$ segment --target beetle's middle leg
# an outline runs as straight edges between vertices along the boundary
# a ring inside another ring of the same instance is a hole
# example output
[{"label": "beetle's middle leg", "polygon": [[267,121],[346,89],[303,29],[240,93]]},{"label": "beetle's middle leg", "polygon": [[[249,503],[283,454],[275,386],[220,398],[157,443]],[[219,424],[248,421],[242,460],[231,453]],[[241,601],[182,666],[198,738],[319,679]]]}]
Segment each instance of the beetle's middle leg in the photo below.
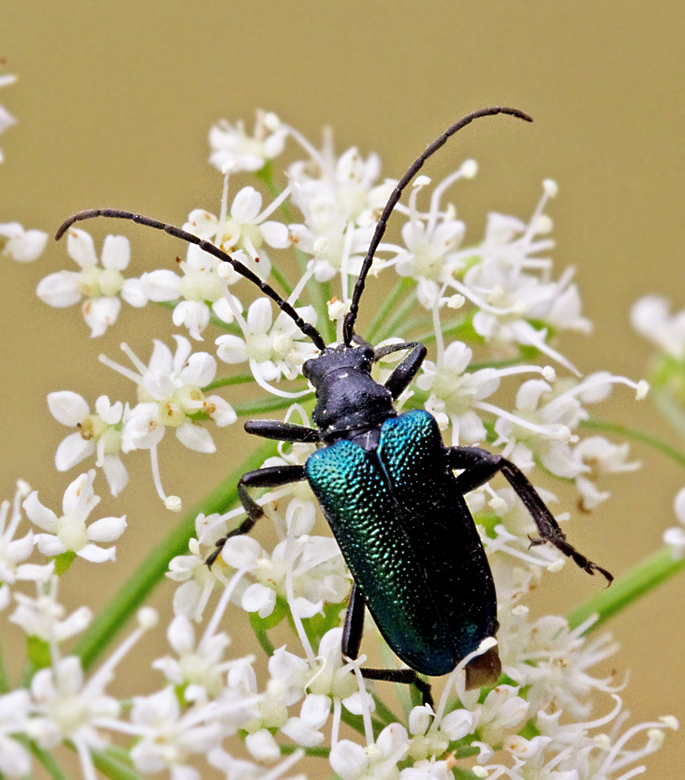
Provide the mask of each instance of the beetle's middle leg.
[{"label": "beetle's middle leg", "polygon": [[[342,646],[343,659],[349,659],[354,660],[358,657],[362,638],[365,608],[365,601],[357,585],[353,583],[343,631]],[[368,679],[400,683],[415,686],[422,696],[424,704],[433,704],[430,684],[425,681],[413,669],[398,669],[400,670],[361,668],[362,676]]]},{"label": "beetle's middle leg", "polygon": [[484,484],[498,472],[502,473],[524,504],[536,524],[541,539],[531,539],[533,545],[549,542],[567,556],[573,559],[576,564],[590,574],[599,572],[611,583],[614,578],[608,571],[591,561],[579,552],[567,541],[564,533],[542,499],[526,476],[515,464],[499,455],[494,455],[483,449],[472,447],[453,447],[446,450],[450,467],[464,470],[456,479],[457,488],[464,494]]},{"label": "beetle's middle leg", "polygon": [[297,465],[281,465],[283,466],[268,467],[248,472],[241,477],[238,483],[238,497],[247,514],[247,518],[237,527],[216,542],[216,549],[206,558],[206,564],[210,567],[215,562],[227,540],[231,537],[248,533],[264,514],[263,508],[250,497],[247,488],[278,487],[305,479],[305,470],[303,466]]}]

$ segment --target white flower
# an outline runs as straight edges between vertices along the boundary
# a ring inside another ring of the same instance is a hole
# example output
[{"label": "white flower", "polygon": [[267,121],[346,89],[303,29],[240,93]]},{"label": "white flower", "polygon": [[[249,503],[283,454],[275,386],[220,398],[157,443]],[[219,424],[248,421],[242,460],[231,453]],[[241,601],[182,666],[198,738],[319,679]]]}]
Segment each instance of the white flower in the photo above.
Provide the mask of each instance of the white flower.
[{"label": "white flower", "polygon": [[14,593],[18,605],[10,617],[10,621],[21,627],[28,636],[37,638],[46,643],[55,642],[59,643],[84,631],[92,620],[92,611],[83,605],[67,616],[66,608],[57,601],[59,578],[54,574],[48,583],[37,583],[37,597],[33,599],[22,593]]},{"label": "white flower", "polygon": [[[242,312],[244,307],[237,297],[230,295],[230,304],[227,298],[217,271],[221,261],[205,252],[195,245],[190,245],[187,251],[186,260],[178,263],[179,269],[183,272],[183,276],[179,276],[170,269],[162,269],[143,274],[140,279],[141,290],[150,301],[163,302],[181,299],[174,308],[172,319],[177,327],[186,326],[194,339],[201,340],[201,334],[209,323],[212,313],[225,323],[233,322],[235,311]],[[206,212],[197,210],[190,213],[191,224],[186,226],[194,233],[198,233],[198,225],[207,222],[211,216]]]},{"label": "white flower", "polygon": [[671,546],[672,550],[673,558],[677,560],[681,559],[685,553],[685,528],[681,527],[685,525],[685,488],[682,488],[676,495],[674,502],[674,512],[681,526],[673,527],[664,532],[663,539],[665,544]]},{"label": "white flower", "polygon": [[[218,218],[209,212],[202,210],[194,210],[189,216],[189,221],[183,228],[199,236],[209,240],[236,259],[244,263],[262,279],[266,279],[270,273],[271,262],[264,248],[264,244],[274,248],[286,248],[290,243],[288,228],[280,222],[268,221],[267,217],[278,207],[288,194],[287,190],[262,211],[262,195],[250,185],[243,188],[236,194],[229,213],[221,224]],[[227,274],[228,284],[233,283],[242,277],[236,272]]]},{"label": "white flower", "polygon": [[398,763],[403,760],[409,750],[409,741],[406,729],[400,723],[393,723],[383,729],[375,744],[365,748],[348,740],[342,740],[332,747],[330,758],[331,768],[344,780],[397,780],[399,774]]},{"label": "white flower", "polygon": [[472,444],[485,440],[486,432],[483,423],[473,407],[480,401],[492,395],[499,387],[499,372],[491,368],[486,368],[470,373],[465,372],[472,358],[472,351],[463,342],[452,342],[441,354],[437,363],[425,360],[422,367],[423,373],[416,381],[418,388],[432,393],[426,405],[426,409],[435,415],[439,422],[450,421],[453,427],[453,444]]},{"label": "white flower", "polygon": [[[10,127],[15,124],[17,120],[0,104],[0,134]],[[0,76],[0,88],[12,84],[16,82],[16,76],[12,75]],[[0,151],[0,163],[4,161],[4,157],[1,148]]]},{"label": "white flower", "polygon": [[44,250],[48,239],[47,233],[34,229],[26,230],[17,222],[0,224],[0,254],[18,262],[31,262],[38,258]]},{"label": "white flower", "polygon": [[124,279],[122,272],[129,264],[130,250],[128,239],[122,236],[107,235],[104,242],[101,259],[103,266],[99,266],[92,238],[87,232],[71,227],[68,232],[67,251],[71,258],[80,266],[81,270],[76,272],[63,270],[49,275],[40,282],[37,288],[38,297],[46,304],[60,308],[71,306],[82,301],[81,308],[85,321],[91,329],[91,337],[103,335],[109,326],[115,322],[121,308],[120,295],[130,304],[137,307],[145,305],[146,301],[137,279]]},{"label": "white flower", "polygon": [[673,315],[669,314],[670,302],[665,298],[654,295],[649,295],[638,300],[634,305],[631,312],[631,322],[635,330],[643,336],[651,341],[667,355],[677,360],[682,360],[685,355],[685,309]]},{"label": "white flower", "polygon": [[174,686],[201,686],[210,697],[216,697],[223,689],[223,675],[224,667],[222,663],[224,652],[230,643],[229,637],[223,632],[204,637],[196,644],[195,633],[192,625],[186,616],[177,616],[170,625],[167,634],[168,641],[177,655],[179,660],[168,656],[157,660],[152,664],[154,668],[159,669]]},{"label": "white flower", "polygon": [[0,696],[0,774],[7,777],[16,778],[29,776],[31,768],[30,754],[26,748],[11,736],[23,734],[27,728],[30,709],[30,697],[28,691],[21,689]]},{"label": "white flower", "polygon": [[[50,575],[53,569],[53,564],[39,565],[25,563],[34,550],[35,538],[31,529],[20,539],[14,538],[22,518],[20,507],[21,503],[30,491],[30,487],[24,481],[18,481],[13,503],[4,500],[0,506],[0,583],[12,585],[17,580],[24,580],[45,581]],[[12,505],[12,514],[8,514]]]},{"label": "white flower", "polygon": [[165,574],[171,580],[182,583],[175,591],[173,601],[174,614],[178,616],[182,615],[190,619],[199,621],[209,598],[214,589],[220,584],[213,570],[206,565],[207,552],[202,553],[197,539],[190,539],[189,544],[190,555],[177,556],[169,562],[169,571]]},{"label": "white flower", "polygon": [[[218,357],[226,363],[235,364],[249,360],[255,373],[266,382],[277,381],[282,375],[291,380],[300,374],[304,361],[316,355],[317,349],[301,332],[294,321],[288,316],[281,312],[273,323],[271,302],[265,298],[259,298],[250,305],[244,327],[245,339],[228,334],[221,336],[216,339]],[[316,325],[316,314],[312,306],[295,309],[308,324]]]},{"label": "white flower", "polygon": [[261,170],[266,163],[282,153],[288,133],[287,127],[281,125],[276,114],[257,111],[254,133],[250,137],[245,131],[244,124],[241,120],[234,125],[223,119],[212,127],[209,134],[209,144],[212,150],[209,161],[222,172],[229,167],[232,172],[246,171],[253,172]]},{"label": "white flower", "polygon": [[86,526],[87,518],[101,499],[94,494],[93,485],[95,470],[82,474],[68,486],[63,499],[62,516],[58,517],[53,511],[45,507],[39,501],[35,490],[22,504],[30,520],[48,533],[36,534],[36,541],[40,550],[44,555],[52,557],[70,551],[91,562],[102,562],[115,559],[116,547],[103,548],[94,543],[111,542],[120,537],[126,526],[125,517],[105,517]]},{"label": "white flower", "polygon": [[92,455],[97,455],[96,466],[101,467],[107,479],[112,495],[117,496],[128,483],[128,473],[119,455],[122,445],[122,430],[129,411],[121,402],[111,403],[107,396],[100,396],[95,403],[95,412],[91,413],[87,403],[79,394],[69,391],[61,391],[48,394],[48,404],[51,414],[62,424],[71,427],[76,426],[78,431],[69,435],[59,444],[55,458],[55,465],[58,471],[66,471]]},{"label": "white flower", "polygon": [[199,423],[210,418],[220,427],[229,425],[238,418],[229,403],[217,395],[205,396],[202,388],[212,382],[216,372],[216,360],[207,353],[191,354],[191,343],[184,337],[176,336],[177,348],[175,354],[162,342],[156,340],[149,365],[144,364],[125,344],[120,345],[138,371],[132,371],[101,355],[99,360],[136,383],[140,403],[131,411],[123,430],[122,451],[128,452],[134,449],[150,449],[155,488],[169,510],[179,511],[182,501],[176,496],[166,496],[162,486],[157,456],[157,446],[162,439],[167,428],[175,429],[178,440],[190,449],[207,453],[216,451],[211,434]]},{"label": "white flower", "polygon": [[133,698],[133,707],[130,721],[141,737],[129,752],[137,770],[146,773],[158,772],[166,768],[172,770],[172,776],[189,780],[200,777],[200,773],[187,764],[193,755],[205,753],[219,745],[223,736],[223,731],[220,721],[210,716],[218,714],[216,709],[210,706],[197,705],[182,712],[174,688],[170,686],[155,694],[145,697],[137,696]]},{"label": "white flower", "polygon": [[117,718],[120,710],[118,702],[102,692],[107,680],[97,673],[89,682],[85,681],[79,657],[68,656],[55,664],[52,668],[41,669],[34,676],[31,683],[31,692],[35,716],[32,720],[28,732],[42,748],[49,750],[55,747],[65,739],[70,739],[80,748],[79,752],[82,762],[90,749],[103,749],[107,743],[97,730],[98,722]]}]

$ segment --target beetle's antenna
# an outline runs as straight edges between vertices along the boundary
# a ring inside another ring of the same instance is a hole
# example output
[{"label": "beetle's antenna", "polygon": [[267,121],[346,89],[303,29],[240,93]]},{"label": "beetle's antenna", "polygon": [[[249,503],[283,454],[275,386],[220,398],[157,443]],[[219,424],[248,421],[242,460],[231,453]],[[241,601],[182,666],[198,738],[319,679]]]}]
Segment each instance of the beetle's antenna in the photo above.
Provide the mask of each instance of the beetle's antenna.
[{"label": "beetle's antenna", "polygon": [[353,292],[350,311],[345,318],[343,328],[343,340],[346,345],[350,345],[354,335],[354,326],[358,312],[359,302],[365,286],[365,282],[373,261],[375,253],[384,234],[390,215],[408,184],[421,168],[426,160],[444,145],[449,138],[474,120],[482,117],[500,114],[507,114],[531,123],[533,119],[524,112],[514,108],[499,106],[477,110],[465,116],[450,127],[426,148],[424,152],[414,161],[397,184],[386,204],[377,225],[371,241]]},{"label": "beetle's antenna", "polygon": [[324,351],[326,346],[323,337],[314,326],[306,322],[298,315],[293,306],[268,284],[263,281],[249,268],[210,242],[172,225],[136,213],[113,209],[92,209],[79,212],[66,219],[60,226],[55,235],[55,240],[59,240],[74,223],[99,217],[128,220],[163,231],[188,243],[197,245],[201,249],[224,262],[228,262],[234,269],[238,273],[253,283],[266,295],[272,299],[285,314],[291,318],[302,332],[312,341],[319,351]]}]

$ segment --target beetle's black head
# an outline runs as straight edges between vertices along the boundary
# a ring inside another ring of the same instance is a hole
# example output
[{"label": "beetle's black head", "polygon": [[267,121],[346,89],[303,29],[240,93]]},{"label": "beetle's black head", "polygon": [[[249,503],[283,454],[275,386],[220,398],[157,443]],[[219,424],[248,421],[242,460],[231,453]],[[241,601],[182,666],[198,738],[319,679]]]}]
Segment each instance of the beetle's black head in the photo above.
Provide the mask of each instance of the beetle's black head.
[{"label": "beetle's black head", "polygon": [[303,366],[303,374],[316,388],[320,386],[326,376],[344,369],[350,369],[352,373],[369,375],[374,361],[374,350],[369,344],[356,347],[341,344],[336,347],[328,347],[317,357],[307,360]]}]

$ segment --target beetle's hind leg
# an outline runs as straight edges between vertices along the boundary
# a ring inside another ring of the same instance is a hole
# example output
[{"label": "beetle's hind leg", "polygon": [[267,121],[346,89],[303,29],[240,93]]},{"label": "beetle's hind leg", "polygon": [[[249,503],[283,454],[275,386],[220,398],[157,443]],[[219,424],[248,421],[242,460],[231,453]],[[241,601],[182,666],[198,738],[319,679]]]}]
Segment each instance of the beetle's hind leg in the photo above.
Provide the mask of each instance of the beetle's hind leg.
[{"label": "beetle's hind leg", "polygon": [[446,450],[450,467],[464,470],[456,479],[456,486],[463,495],[484,484],[499,471],[504,476],[520,498],[536,524],[540,538],[531,540],[532,545],[549,542],[571,559],[589,574],[600,573],[611,583],[614,577],[608,571],[591,561],[574,548],[567,540],[564,533],[538,493],[528,479],[516,465],[499,455],[494,455],[483,449],[472,447],[453,447]]},{"label": "beetle's hind leg", "polygon": [[[350,600],[346,614],[342,642],[342,651],[343,659],[355,660],[359,654],[363,630],[365,607],[365,601],[357,585],[353,583]],[[431,691],[431,685],[424,680],[413,669],[398,669],[400,670],[361,668],[362,677],[367,679],[392,682],[410,685],[414,685],[421,695],[424,704],[434,705]]]},{"label": "beetle's hind leg", "polygon": [[237,527],[216,542],[216,549],[206,559],[207,566],[211,567],[218,557],[226,541],[233,536],[249,533],[257,522],[264,514],[263,508],[252,499],[247,491],[248,487],[263,488],[278,487],[305,479],[305,471],[303,466],[295,465],[281,465],[248,472],[241,477],[238,483],[238,496],[247,514],[247,518]]}]

